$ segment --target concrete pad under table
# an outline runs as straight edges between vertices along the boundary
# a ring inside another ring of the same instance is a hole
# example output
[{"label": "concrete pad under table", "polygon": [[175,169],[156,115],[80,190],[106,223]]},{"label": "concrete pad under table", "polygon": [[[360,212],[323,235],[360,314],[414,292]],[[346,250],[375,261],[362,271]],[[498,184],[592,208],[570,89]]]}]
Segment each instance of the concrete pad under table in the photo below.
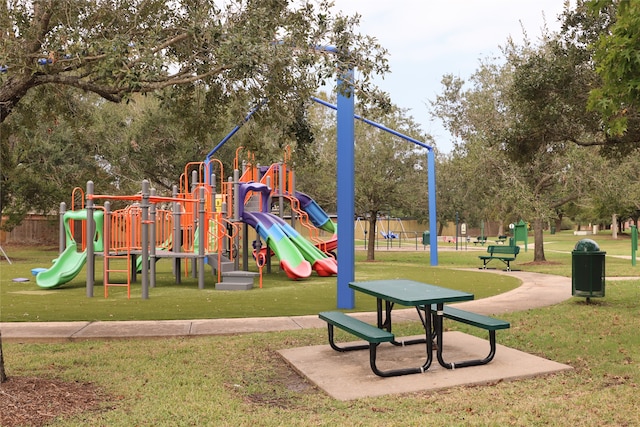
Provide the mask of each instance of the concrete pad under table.
[{"label": "concrete pad under table", "polygon": [[[572,367],[513,349],[498,344],[495,358],[489,364],[450,370],[440,367],[434,351],[432,366],[424,373],[388,378],[377,377],[369,367],[369,350],[346,352],[342,353],[334,351],[329,345],[321,345],[281,350],[279,352],[292,367],[331,396],[339,400],[349,400],[368,397],[443,389],[457,386],[487,384],[499,381],[514,380],[559,372],[572,369]],[[487,340],[459,332],[445,332],[443,358],[449,362],[485,357],[489,350],[489,344]],[[420,366],[425,360],[425,345],[421,344],[402,347],[396,347],[386,343],[378,347],[378,368],[383,369]]]}]

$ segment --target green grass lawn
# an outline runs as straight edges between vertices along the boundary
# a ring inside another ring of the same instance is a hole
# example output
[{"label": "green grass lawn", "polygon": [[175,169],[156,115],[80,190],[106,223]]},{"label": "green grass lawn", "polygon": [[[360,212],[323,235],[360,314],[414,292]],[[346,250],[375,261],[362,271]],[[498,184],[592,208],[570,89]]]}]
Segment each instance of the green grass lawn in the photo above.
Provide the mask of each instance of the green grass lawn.
[{"label": "green grass lawn", "polygon": [[[640,383],[640,289],[637,279],[606,282],[606,296],[586,304],[584,298],[573,298],[555,306],[500,315],[513,326],[498,333],[498,343],[573,366],[574,370],[550,376],[479,386],[459,387],[438,392],[395,395],[344,402],[335,401],[300,377],[275,353],[280,349],[327,343],[325,329],[210,337],[78,342],[59,344],[4,343],[8,376],[38,376],[93,383],[107,395],[100,410],[52,421],[51,426],[101,425],[106,426],[322,426],[326,425],[373,426],[436,424],[451,426],[551,425],[556,426],[640,426],[638,387]],[[21,292],[38,290],[33,281],[18,285],[10,281],[56,254],[39,251],[18,253],[17,248],[5,247],[10,256],[15,253],[17,268],[1,262],[1,319],[14,321],[56,319],[60,311],[71,317],[101,318],[113,310],[113,318],[137,318],[157,310],[159,318],[206,316],[206,308],[223,305],[221,316],[258,315],[261,306],[276,299],[287,312],[313,314],[335,303],[335,280],[315,278],[294,283],[279,275],[265,278],[264,288],[245,292],[198,291],[194,280],[175,286],[166,278],[150,293],[152,298],[143,302],[135,292],[129,301],[117,293],[105,300],[96,286],[96,297],[87,299],[82,280],[45,295],[30,295],[28,305]],[[478,267],[477,251],[440,251],[440,267],[428,267],[428,252],[390,252],[379,251],[376,262],[364,262],[359,252],[356,270],[357,280],[375,277],[406,277],[471,291],[478,297],[504,291],[516,285],[508,281],[497,285],[492,280],[503,276],[456,270],[452,267]],[[521,252],[514,268],[571,276],[571,251],[579,237],[562,233],[549,238],[546,253],[549,264],[532,264],[533,251]],[[640,267],[631,266],[631,260],[606,256],[607,275],[640,276]],[[595,238],[607,255],[630,255],[630,240],[619,242],[600,235]],[[418,322],[398,324],[398,334],[419,333]],[[193,307],[198,299],[215,301],[197,314]],[[372,310],[372,301],[356,300],[356,310]],[[184,294],[194,295],[183,302],[175,299]],[[457,329],[476,334],[480,332],[461,326]],[[20,312],[17,307],[28,307],[33,313]],[[83,301],[91,307],[77,307]],[[262,315],[282,314],[265,311]]]},{"label": "green grass lawn", "polygon": [[[32,268],[49,264],[58,252],[41,248],[11,248],[14,264],[3,263],[0,279],[0,321],[22,321],[127,320],[221,318],[280,316],[315,314],[321,311],[336,309],[336,278],[312,276],[306,280],[292,281],[275,265],[272,273],[264,275],[263,288],[256,287],[249,291],[215,291],[215,277],[207,266],[206,288],[199,291],[196,278],[184,277],[177,285],[168,260],[158,261],[157,286],[149,291],[150,299],[142,300],[140,282],[132,285],[131,298],[127,299],[125,288],[109,288],[109,297],[105,299],[102,285],[100,257],[96,263],[96,284],[93,298],[86,298],[86,273],[82,272],[72,281],[56,289],[40,289],[30,272]],[[504,276],[489,276],[476,271],[462,271],[439,267],[429,267],[429,255],[428,251],[408,252],[379,251],[374,262],[365,262],[363,253],[357,253],[356,280],[400,277],[447,286],[474,293],[477,299],[505,292],[519,285],[518,279]],[[443,253],[442,260],[460,258],[457,266],[476,266],[477,254],[466,253],[454,254]],[[375,299],[363,296],[356,298],[355,311],[375,311]],[[12,282],[15,277],[31,278],[29,282]]]}]

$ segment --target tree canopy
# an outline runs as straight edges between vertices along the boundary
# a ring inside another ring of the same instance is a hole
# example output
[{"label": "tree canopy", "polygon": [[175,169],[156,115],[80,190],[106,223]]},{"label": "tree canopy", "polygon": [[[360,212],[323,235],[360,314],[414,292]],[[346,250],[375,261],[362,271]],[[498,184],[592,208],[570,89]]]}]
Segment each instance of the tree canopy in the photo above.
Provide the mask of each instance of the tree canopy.
[{"label": "tree canopy", "polygon": [[596,64],[596,70],[601,80],[601,85],[591,92],[590,103],[591,108],[600,112],[603,116],[606,129],[610,135],[619,136],[625,133],[629,127],[629,118],[634,117],[637,121],[638,110],[640,106],[640,32],[640,3],[633,1],[591,0],[588,4],[592,13],[597,17],[605,17],[607,25],[606,30],[599,33],[595,44],[594,60]]},{"label": "tree canopy", "polygon": [[[370,73],[386,71],[385,51],[370,37],[360,35],[354,30],[359,18],[331,14],[330,1],[238,0],[224,2],[193,0],[170,1],[162,0],[9,0],[0,4],[0,122],[4,121],[16,105],[31,88],[47,84],[64,85],[95,93],[110,101],[119,102],[133,93],[147,93],[171,86],[203,83],[219,91],[221,103],[227,97],[245,97],[248,105],[268,97],[272,110],[286,109],[292,96],[304,96],[315,90],[319,83],[347,68],[357,66],[362,80],[357,86],[367,89]],[[333,46],[336,54],[320,54],[316,46]]]},{"label": "tree canopy", "polygon": [[504,58],[500,61],[484,61],[471,78],[469,85],[450,76],[444,79],[445,88],[434,104],[434,111],[461,141],[456,152],[459,159],[456,169],[465,174],[466,179],[458,180],[471,183],[481,181],[484,194],[489,195],[482,204],[474,203],[484,214],[510,221],[525,219],[534,223],[535,243],[535,261],[545,261],[542,230],[557,214],[558,209],[594,188],[597,178],[601,176],[597,148],[618,142],[605,137],[598,114],[587,110],[587,99],[597,80],[586,45],[577,43],[566,34],[544,33],[537,44],[527,41],[520,47],[509,40],[503,48]]},{"label": "tree canopy", "polygon": [[[30,210],[49,213],[74,186],[83,186],[87,179],[99,180],[103,187],[128,191],[127,183],[146,178],[161,190],[170,189],[187,162],[200,160],[236,124],[241,123],[248,111],[268,98],[241,143],[264,158],[291,141],[306,145],[310,140],[303,108],[322,83],[335,81],[334,77],[347,68],[357,67],[359,81],[352,82],[364,100],[386,104],[386,96],[377,92],[369,77],[387,71],[386,52],[374,38],[357,33],[358,17],[332,13],[331,1],[251,0],[214,1],[188,0],[177,1],[147,0],[10,0],[0,3],[0,149],[2,154],[0,210],[11,217],[3,226],[10,229]],[[124,100],[130,108],[112,108]]]}]

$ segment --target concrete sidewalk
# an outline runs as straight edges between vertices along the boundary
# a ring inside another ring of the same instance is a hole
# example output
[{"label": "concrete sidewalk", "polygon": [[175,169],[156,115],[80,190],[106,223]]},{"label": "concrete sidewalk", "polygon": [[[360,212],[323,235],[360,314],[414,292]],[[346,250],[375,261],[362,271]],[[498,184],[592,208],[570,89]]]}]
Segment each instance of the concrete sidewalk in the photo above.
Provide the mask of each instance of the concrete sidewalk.
[{"label": "concrete sidewalk", "polygon": [[[227,335],[243,333],[279,331],[326,327],[326,323],[318,319],[317,315],[269,318],[268,323],[262,318],[182,320],[159,321],[125,321],[67,322],[12,322],[0,323],[2,337],[5,342],[55,342],[75,340],[133,338],[149,338],[183,336]],[[456,306],[482,314],[497,314],[513,311],[518,311],[555,304],[571,297],[571,279],[559,276],[515,271],[509,272],[498,270],[480,270],[489,274],[505,274],[519,278],[522,282],[521,286],[509,292],[491,297],[457,304]],[[408,309],[394,311],[396,321],[415,320],[415,310]],[[353,315],[372,324],[376,321],[375,313],[358,313]]]},{"label": "concrete sidewalk", "polygon": [[[335,399],[345,400],[399,393],[426,392],[457,386],[487,384],[560,372],[572,369],[572,367],[497,344],[496,357],[489,364],[452,370],[444,369],[435,360],[425,373],[389,378],[376,377],[369,368],[369,351],[357,351],[338,353],[326,345],[321,345],[279,350],[280,355],[291,367]],[[326,328],[326,324],[315,315],[292,317],[261,318],[152,321],[0,323],[3,340],[15,342],[54,342],[79,340],[221,335],[292,330],[312,328]],[[457,304],[461,308],[483,314],[499,316],[501,313],[526,310],[555,304],[571,298],[571,278],[518,271],[483,270],[487,274],[505,274],[519,278],[523,284],[512,291],[491,297]],[[486,356],[489,341],[458,332],[445,332],[443,352],[448,360],[453,361]],[[383,368],[398,366],[421,366],[425,357],[424,345],[400,347],[381,345],[379,349],[379,360]],[[415,309],[394,310],[395,322],[417,321]],[[354,313],[352,315],[370,323],[376,323],[376,313]]]}]

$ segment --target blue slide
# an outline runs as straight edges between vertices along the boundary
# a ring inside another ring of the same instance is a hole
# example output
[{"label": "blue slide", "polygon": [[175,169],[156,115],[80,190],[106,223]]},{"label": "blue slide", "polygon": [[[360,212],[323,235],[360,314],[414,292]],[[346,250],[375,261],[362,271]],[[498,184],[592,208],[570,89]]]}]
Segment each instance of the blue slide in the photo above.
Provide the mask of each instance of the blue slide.
[{"label": "blue slide", "polygon": [[295,195],[300,203],[300,208],[308,214],[309,218],[315,227],[331,233],[333,234],[331,238],[317,245],[323,252],[331,253],[337,249],[337,225],[333,222],[325,211],[309,196],[300,192],[296,192]]},{"label": "blue slide", "polygon": [[337,225],[333,222],[325,211],[309,196],[300,192],[296,192],[295,196],[300,202],[300,206],[308,215],[314,226],[316,227],[335,234],[337,231]]}]

